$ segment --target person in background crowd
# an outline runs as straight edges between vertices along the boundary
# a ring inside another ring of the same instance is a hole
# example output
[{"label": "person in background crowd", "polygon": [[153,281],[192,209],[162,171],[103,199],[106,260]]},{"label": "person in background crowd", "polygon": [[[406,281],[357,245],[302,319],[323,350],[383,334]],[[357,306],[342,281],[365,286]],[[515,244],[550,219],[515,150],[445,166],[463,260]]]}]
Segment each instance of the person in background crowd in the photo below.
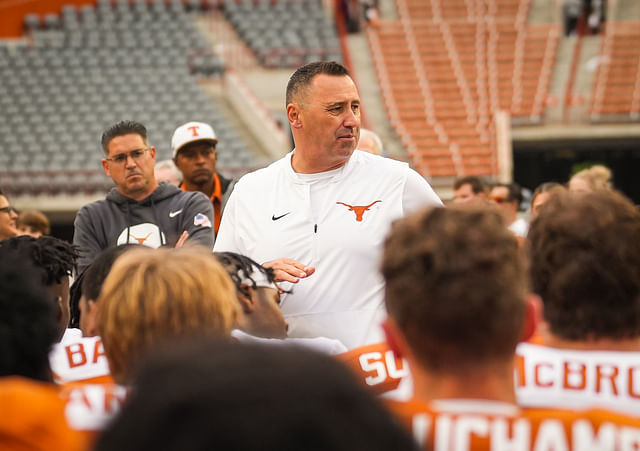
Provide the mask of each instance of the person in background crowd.
[{"label": "person in background crowd", "polygon": [[175,130],[171,142],[174,163],[184,176],[180,188],[186,191],[199,191],[205,194],[210,200],[214,209],[214,230],[217,235],[224,209],[235,184],[235,180],[224,177],[216,170],[217,160],[216,147],[218,140],[213,129],[210,125],[199,122],[189,122],[182,125]]},{"label": "person in background crowd", "polygon": [[453,202],[456,203],[465,203],[479,199],[486,200],[488,197],[488,186],[483,182],[481,178],[474,176],[467,176],[458,178],[454,181],[453,188],[454,195]]},{"label": "person in background crowd", "polygon": [[377,155],[382,156],[384,152],[382,140],[380,138],[376,133],[368,129],[361,128],[360,133],[360,138],[358,142],[357,149],[371,153]]},{"label": "person in background crowd", "polygon": [[182,181],[182,174],[171,159],[163,160],[156,163],[154,170],[156,181],[159,183],[163,181],[176,186],[180,185]]},{"label": "person in background crowd", "polygon": [[569,181],[568,187],[571,192],[590,192],[601,189],[611,189],[612,187],[611,179],[612,175],[611,170],[602,165],[595,165],[590,168],[579,171],[572,176]]},{"label": "person in background crowd", "polygon": [[16,227],[16,220],[18,217],[16,210],[11,206],[8,199],[0,188],[0,241],[20,234]]},{"label": "person in background crowd", "polygon": [[20,233],[21,234],[28,235],[37,238],[41,236],[50,234],[50,223],[47,217],[42,212],[35,210],[27,210],[19,213],[18,217],[16,221],[16,226]]},{"label": "person in background crowd", "polygon": [[384,283],[376,268],[380,252],[380,245],[392,222],[410,212],[428,205],[443,205],[427,181],[405,163],[371,155],[365,152],[355,152],[360,134],[360,100],[356,86],[345,67],[335,62],[316,62],[300,67],[289,80],[286,96],[287,113],[296,149],[268,167],[246,175],[237,184],[226,208],[214,249],[218,252],[228,251],[246,255],[264,266],[273,268],[277,280],[284,289],[281,306],[292,337],[325,337],[337,339],[350,348],[383,340],[379,325],[385,314],[383,302]]},{"label": "person in background crowd", "polygon": [[141,123],[130,121],[121,121],[111,126],[103,133],[101,141],[105,157],[102,162],[105,173],[117,184],[104,199],[85,205],[78,213],[75,220],[73,241],[79,248],[78,275],[82,272],[101,250],[118,245],[132,243],[151,247],[170,246],[180,246],[184,240],[212,249],[214,240],[213,225],[213,208],[205,196],[197,192],[185,192],[172,185],[157,183],[154,173],[156,149],[147,142],[147,130]]},{"label": "person in background crowd", "polygon": [[523,218],[518,218],[518,211],[523,198],[520,186],[516,183],[499,183],[492,186],[489,196],[490,200],[497,204],[504,217],[509,230],[517,236],[520,240],[527,236],[528,224]]},{"label": "person in background crowd", "polygon": [[554,182],[545,182],[538,186],[534,191],[531,198],[531,202],[530,221],[533,221],[539,214],[541,209],[548,201],[554,195],[564,192],[565,188],[561,184]]}]

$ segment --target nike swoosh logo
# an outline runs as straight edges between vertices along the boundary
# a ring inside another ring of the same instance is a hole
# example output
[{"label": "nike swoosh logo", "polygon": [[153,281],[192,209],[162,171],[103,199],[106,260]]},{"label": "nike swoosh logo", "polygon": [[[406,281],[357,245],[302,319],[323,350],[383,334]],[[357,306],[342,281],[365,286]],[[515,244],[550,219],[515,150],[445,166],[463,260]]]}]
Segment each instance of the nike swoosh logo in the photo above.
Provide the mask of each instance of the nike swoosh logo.
[{"label": "nike swoosh logo", "polygon": [[180,214],[183,210],[181,209],[173,212],[169,212],[169,217],[172,218]]},{"label": "nike swoosh logo", "polygon": [[274,221],[278,220],[287,215],[291,213],[292,212],[288,212],[284,214],[279,216],[272,215],[272,220]]}]

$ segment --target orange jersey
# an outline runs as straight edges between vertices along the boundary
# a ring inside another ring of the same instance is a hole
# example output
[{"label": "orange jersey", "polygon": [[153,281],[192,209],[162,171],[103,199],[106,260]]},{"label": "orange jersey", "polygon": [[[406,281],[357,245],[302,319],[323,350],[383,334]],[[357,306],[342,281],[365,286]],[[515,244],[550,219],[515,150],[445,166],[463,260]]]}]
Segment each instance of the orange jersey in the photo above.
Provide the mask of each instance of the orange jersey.
[{"label": "orange jersey", "polygon": [[640,352],[583,351],[553,348],[523,343],[518,346],[516,353],[515,388],[518,402],[522,407],[579,408],[589,408],[598,407],[634,415],[640,417]]},{"label": "orange jersey", "polygon": [[57,344],[53,348],[49,356],[50,364],[54,377],[54,381],[59,384],[74,382],[99,383],[112,383],[107,359],[104,353],[104,348],[100,337],[74,337]]},{"label": "orange jersey", "polygon": [[61,386],[61,397],[66,402],[65,413],[69,426],[76,430],[91,433],[96,433],[102,430],[106,425],[120,410],[127,397],[127,391],[124,387],[114,384],[68,384]]},{"label": "orange jersey", "polygon": [[0,378],[0,409],[2,420],[0,424],[0,449],[16,451],[62,450],[69,451],[78,451],[86,449],[87,441],[85,436],[69,427],[65,417],[65,403],[60,396],[59,388],[51,383],[46,383],[20,377],[12,376]]},{"label": "orange jersey", "polygon": [[640,419],[600,410],[583,411],[549,410],[520,410],[516,405],[480,400],[442,400],[427,404],[417,401],[403,402],[388,402],[388,406],[396,416],[411,432],[422,448],[436,451],[497,450],[539,451],[604,450],[640,450]]},{"label": "orange jersey", "polygon": [[382,343],[367,345],[353,349],[343,354],[336,356],[351,369],[362,383],[373,390],[377,394],[382,394],[397,389],[402,379],[408,376],[408,365],[406,361],[396,356],[394,352],[388,347],[388,343]]}]

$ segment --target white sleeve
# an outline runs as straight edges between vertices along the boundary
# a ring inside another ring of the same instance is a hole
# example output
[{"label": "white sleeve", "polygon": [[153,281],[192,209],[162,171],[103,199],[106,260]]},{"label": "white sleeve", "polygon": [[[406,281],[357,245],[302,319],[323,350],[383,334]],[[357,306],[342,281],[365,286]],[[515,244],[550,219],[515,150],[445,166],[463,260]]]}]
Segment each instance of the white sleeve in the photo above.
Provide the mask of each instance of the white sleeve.
[{"label": "white sleeve", "polygon": [[422,208],[430,206],[443,206],[443,203],[430,185],[421,175],[409,167],[403,193],[403,209],[405,216]]}]

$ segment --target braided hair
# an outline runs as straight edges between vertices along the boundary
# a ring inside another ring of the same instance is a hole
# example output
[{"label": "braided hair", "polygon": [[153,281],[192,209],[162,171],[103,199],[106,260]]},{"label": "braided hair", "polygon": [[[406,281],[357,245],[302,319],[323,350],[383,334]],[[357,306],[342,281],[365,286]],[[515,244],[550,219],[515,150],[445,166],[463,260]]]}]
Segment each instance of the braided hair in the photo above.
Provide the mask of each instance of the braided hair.
[{"label": "braided hair", "polygon": [[273,268],[266,268],[247,256],[231,252],[216,252],[214,254],[223,266],[235,284],[237,291],[247,297],[251,297],[251,293],[245,284],[247,280],[251,282],[251,289],[255,290],[257,286],[255,281],[251,276],[254,271],[258,271],[265,275],[268,281],[275,284],[275,277]]},{"label": "braided hair", "polygon": [[43,284],[49,286],[55,283],[60,283],[65,276],[70,276],[73,270],[75,270],[78,253],[76,246],[57,238],[49,236],[44,236],[36,238],[27,235],[8,238],[0,243],[0,252],[13,251],[18,255],[29,260],[40,270]]}]

